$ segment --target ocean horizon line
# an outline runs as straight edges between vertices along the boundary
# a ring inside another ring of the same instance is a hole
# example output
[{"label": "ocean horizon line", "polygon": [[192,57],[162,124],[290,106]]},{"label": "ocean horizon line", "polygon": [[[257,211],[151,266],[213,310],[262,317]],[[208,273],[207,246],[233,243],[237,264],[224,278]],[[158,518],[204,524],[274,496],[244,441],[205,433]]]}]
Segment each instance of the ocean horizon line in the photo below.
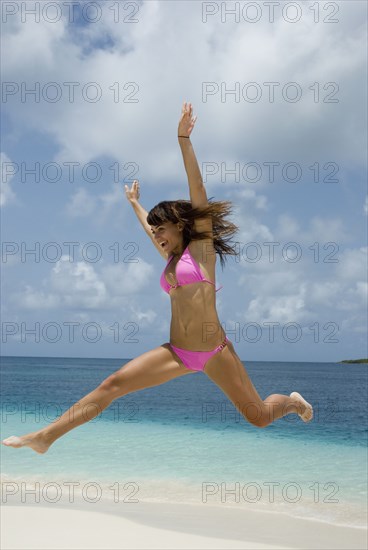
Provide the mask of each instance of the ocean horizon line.
[{"label": "ocean horizon line", "polygon": [[[0,359],[3,358],[20,358],[61,359],[85,359],[89,360],[93,359],[122,360],[133,360],[140,355],[125,358],[123,357],[98,357],[94,356],[89,357],[83,356],[60,356],[38,355],[35,356],[31,355],[0,355]],[[344,360],[318,361],[282,360],[254,360],[247,358],[249,359],[241,359],[242,362],[263,363],[288,363],[311,364],[321,363],[332,364],[339,364],[343,363],[348,360]],[[365,363],[358,363],[361,364],[367,364]]]}]

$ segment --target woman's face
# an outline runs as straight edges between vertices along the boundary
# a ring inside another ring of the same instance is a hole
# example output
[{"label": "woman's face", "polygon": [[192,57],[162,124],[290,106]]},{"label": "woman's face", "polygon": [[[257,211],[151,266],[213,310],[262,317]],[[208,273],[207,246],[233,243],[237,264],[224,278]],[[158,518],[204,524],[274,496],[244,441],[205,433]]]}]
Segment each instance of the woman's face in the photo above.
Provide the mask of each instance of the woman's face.
[{"label": "woman's face", "polygon": [[182,234],[183,225],[180,223],[175,224],[171,222],[165,222],[160,225],[156,226],[151,226],[151,230],[154,236],[154,238],[163,249],[170,254],[181,254],[182,250],[181,250],[183,241]]}]

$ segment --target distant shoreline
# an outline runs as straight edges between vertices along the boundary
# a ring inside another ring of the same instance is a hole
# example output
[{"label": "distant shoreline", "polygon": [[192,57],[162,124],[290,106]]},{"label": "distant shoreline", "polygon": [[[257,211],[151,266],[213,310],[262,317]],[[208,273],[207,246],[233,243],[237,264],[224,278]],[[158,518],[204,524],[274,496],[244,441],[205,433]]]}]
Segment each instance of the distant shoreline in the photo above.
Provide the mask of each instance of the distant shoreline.
[{"label": "distant shoreline", "polygon": [[368,363],[368,359],[366,358],[364,359],[359,359],[347,360],[343,360],[339,362],[341,363]]}]

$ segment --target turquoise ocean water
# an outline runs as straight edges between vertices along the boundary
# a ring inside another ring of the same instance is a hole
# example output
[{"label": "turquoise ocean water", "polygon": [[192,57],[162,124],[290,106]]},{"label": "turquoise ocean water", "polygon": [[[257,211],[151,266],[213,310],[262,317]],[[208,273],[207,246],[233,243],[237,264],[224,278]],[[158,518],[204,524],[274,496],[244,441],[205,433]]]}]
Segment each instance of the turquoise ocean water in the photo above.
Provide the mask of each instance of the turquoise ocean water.
[{"label": "turquoise ocean water", "polygon": [[[294,413],[263,429],[256,428],[244,420],[224,394],[205,374],[200,372],[125,396],[115,401],[96,418],[69,432],[54,443],[46,454],[40,455],[27,448],[14,449],[1,446],[1,480],[7,489],[27,483],[27,487],[40,487],[41,498],[52,500],[51,491],[71,491],[72,486],[92,501],[99,498],[122,499],[126,503],[144,501],[171,501],[273,511],[335,523],[363,527],[367,523],[367,365],[321,363],[247,362],[245,366],[262,399],[272,393],[288,394],[299,390],[314,407],[314,420],[304,424]],[[3,357],[1,361],[1,438],[29,433],[47,425],[94,388],[111,373],[126,364],[129,360],[75,358]]]}]

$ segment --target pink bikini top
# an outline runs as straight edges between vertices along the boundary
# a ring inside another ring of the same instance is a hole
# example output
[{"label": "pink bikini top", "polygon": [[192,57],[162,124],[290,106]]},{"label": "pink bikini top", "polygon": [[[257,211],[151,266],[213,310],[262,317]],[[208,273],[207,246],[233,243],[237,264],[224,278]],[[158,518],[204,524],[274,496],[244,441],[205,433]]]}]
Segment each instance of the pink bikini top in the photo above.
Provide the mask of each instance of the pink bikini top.
[{"label": "pink bikini top", "polygon": [[[198,282],[207,282],[215,286],[213,282],[205,278],[202,273],[199,266],[190,253],[188,246],[187,245],[179,261],[175,267],[175,273],[177,284],[175,285],[171,285],[166,281],[165,272],[167,267],[174,255],[171,255],[161,276],[160,281],[160,285],[165,292],[169,293],[172,288],[176,288],[178,286],[182,286]],[[220,290],[222,287],[221,285],[216,291]]]}]

